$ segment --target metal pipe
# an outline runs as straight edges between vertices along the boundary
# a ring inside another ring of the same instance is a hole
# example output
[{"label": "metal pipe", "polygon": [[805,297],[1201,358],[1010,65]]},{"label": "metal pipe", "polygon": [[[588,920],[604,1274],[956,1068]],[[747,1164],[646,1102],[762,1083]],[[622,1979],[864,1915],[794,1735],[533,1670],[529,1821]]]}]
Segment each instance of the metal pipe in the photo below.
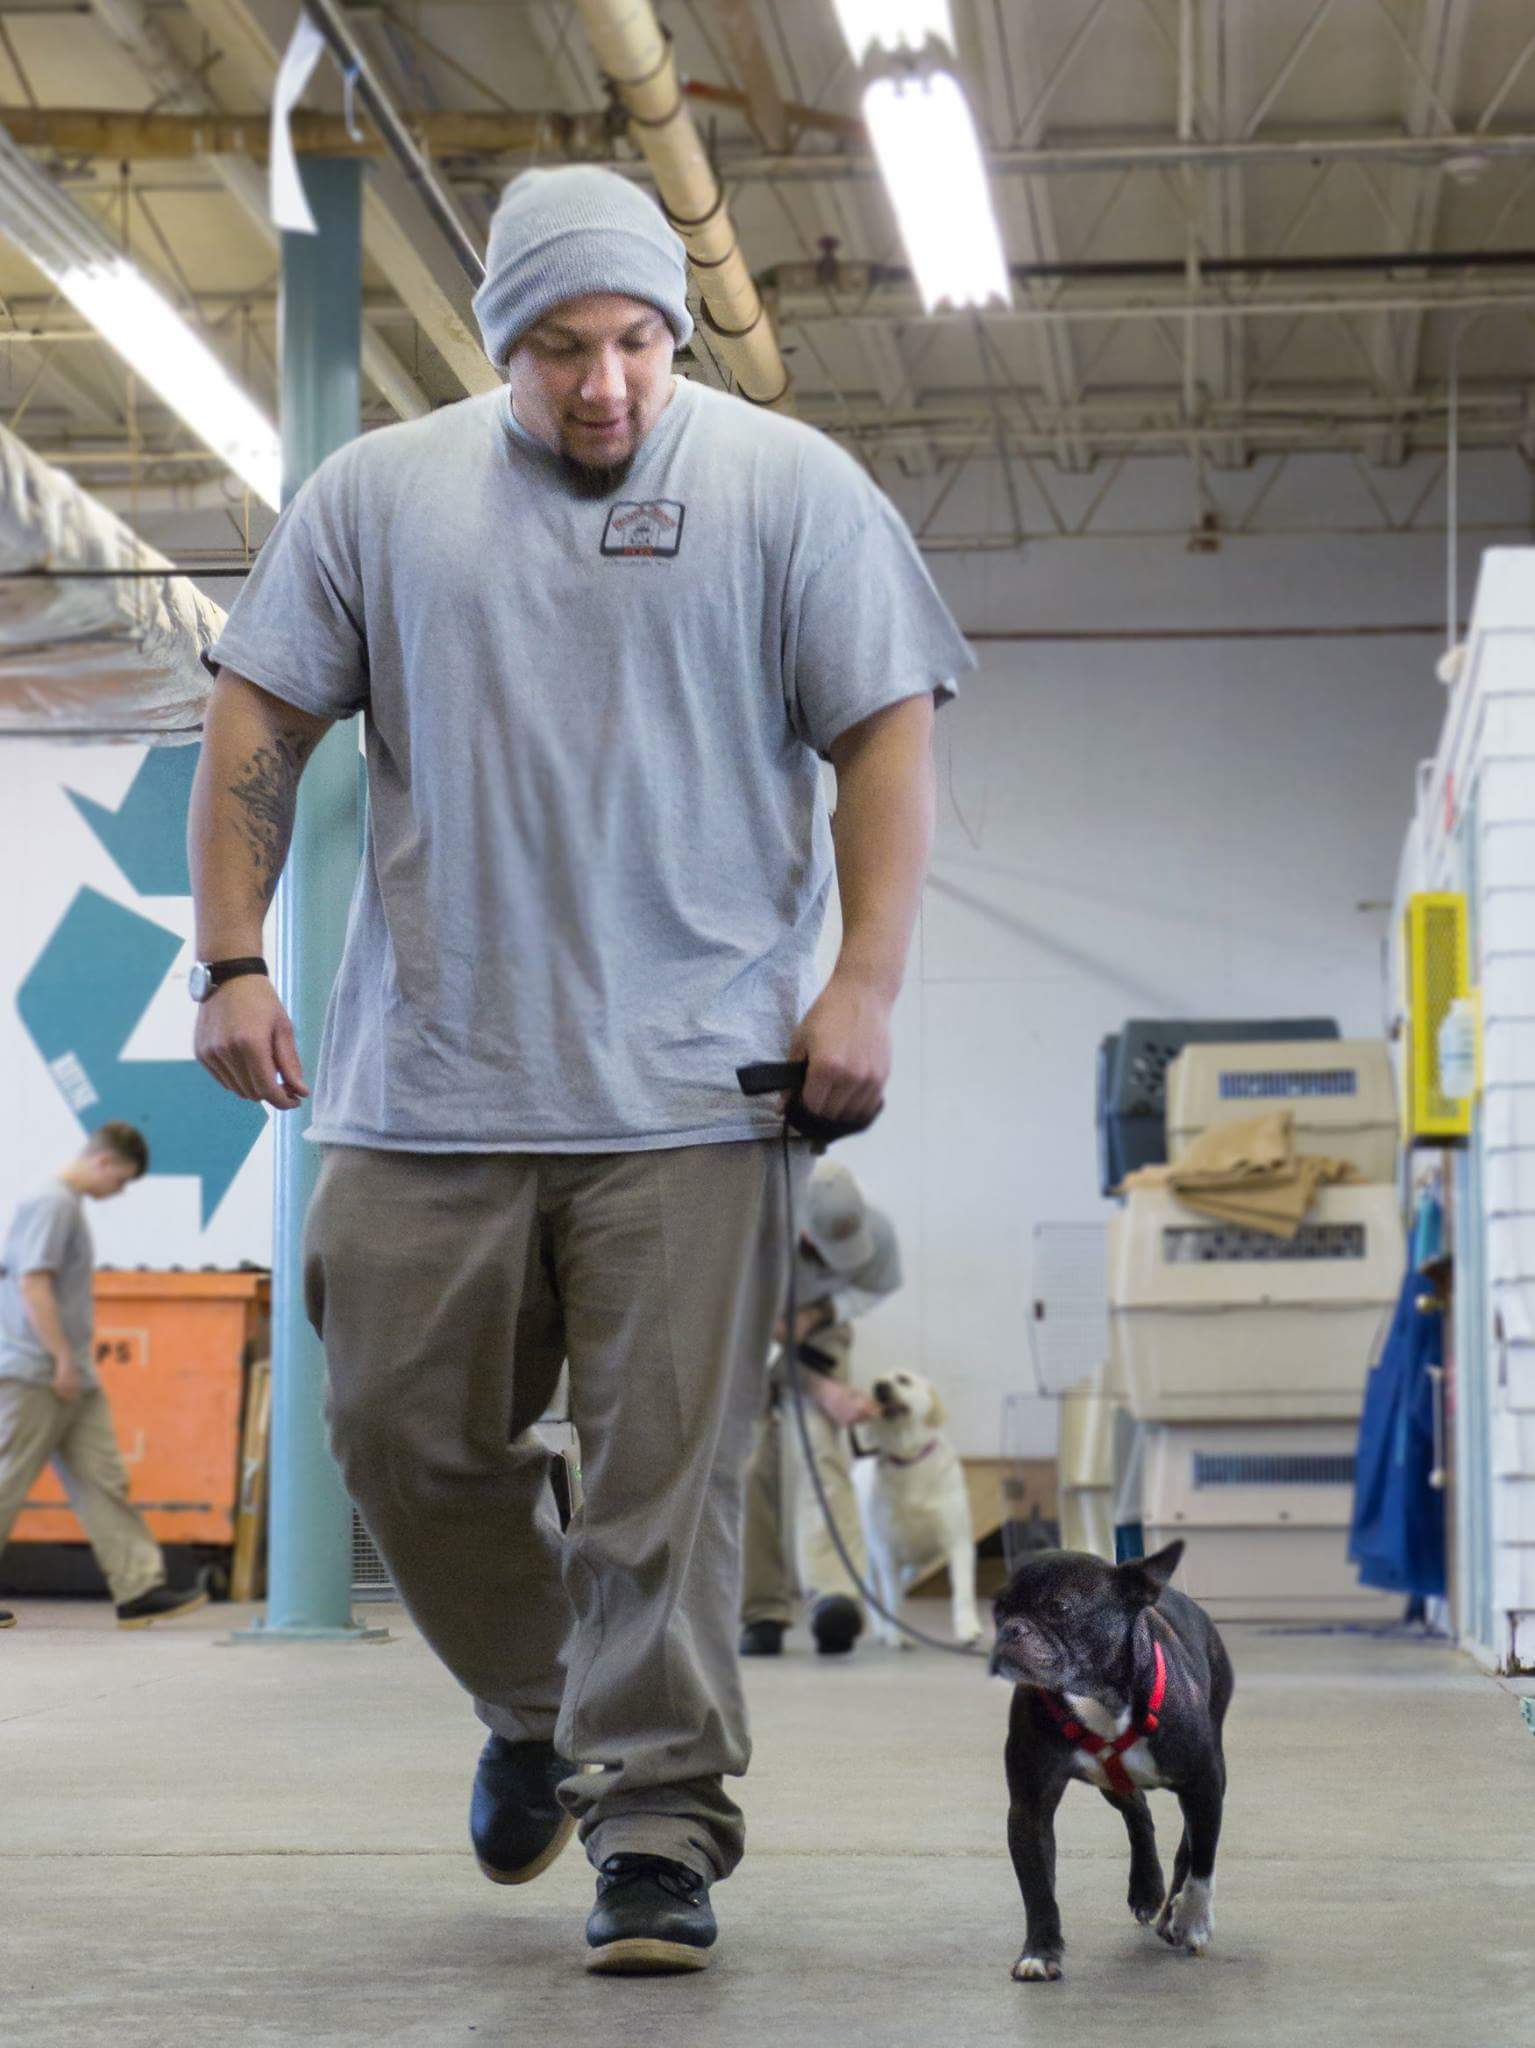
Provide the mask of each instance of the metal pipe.
[{"label": "metal pipe", "polygon": [[477,287],[484,279],[485,267],[481,252],[465,226],[447,189],[442,185],[397,112],[387,92],[333,0],[302,0],[303,8],[326,41],[346,77],[355,80],[357,92],[389,150],[452,249],[471,284]]},{"label": "metal pipe", "polygon": [[758,405],[787,409],[791,382],[766,308],[740,248],[731,214],[678,82],[671,46],[648,0],[576,0],[600,68],[629,116],[632,136],[651,167],[663,207],[687,248],[702,301],[702,323],[711,346],[730,370],[742,395]]},{"label": "metal pipe", "polygon": [[1446,653],[1452,651],[1456,643],[1456,623],[1458,616],[1459,466],[1459,349],[1465,321],[1463,317],[1455,322],[1450,346],[1448,371],[1449,393],[1447,426],[1446,587]]},{"label": "metal pipe", "polygon": [[[355,1639],[362,1634],[351,1615],[351,1507],[327,1445],[323,1413],[324,1355],[304,1309],[302,1241],[304,1222],[319,1170],[318,1148],[306,1142],[308,1104],[274,1118],[273,1383],[268,1605],[263,1622],[241,1640]],[[361,167],[354,161],[316,161],[306,170],[305,187],[320,232],[315,235],[283,233],[282,439],[284,505],[324,457],[358,433],[360,396]],[[292,1019],[305,1072],[314,1072],[324,1014],[341,953],[359,854],[360,784],[356,730],[343,724],[326,735],[312,755],[301,786],[289,855],[277,896],[275,977]]]}]

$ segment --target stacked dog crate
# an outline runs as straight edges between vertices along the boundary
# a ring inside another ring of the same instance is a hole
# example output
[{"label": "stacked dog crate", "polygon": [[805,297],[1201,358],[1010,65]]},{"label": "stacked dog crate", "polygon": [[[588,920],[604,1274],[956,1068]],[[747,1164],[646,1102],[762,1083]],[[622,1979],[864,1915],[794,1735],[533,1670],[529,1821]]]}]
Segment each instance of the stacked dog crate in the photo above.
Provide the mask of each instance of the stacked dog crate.
[{"label": "stacked dog crate", "polygon": [[1210,1218],[1160,1188],[1133,1190],[1110,1224],[1108,1254],[1113,1367],[1134,1417],[1145,1426],[1142,1508],[1148,1552],[1180,1535],[1190,1539],[1182,1581],[1219,1619],[1384,1619],[1393,1603],[1359,1587],[1347,1559],[1356,1430],[1369,1368],[1400,1285],[1406,1253],[1396,1182],[1397,1123],[1388,1051],[1379,1041],[1192,1044],[1168,1068],[1167,1149],[1172,1160],[1209,1127],[1284,1106],[1294,1113],[1296,1152],[1347,1160],[1363,1179],[1323,1188],[1292,1239]]},{"label": "stacked dog crate", "polygon": [[[1061,1546],[1113,1559],[1116,1493],[1125,1450],[1126,1421],[1122,1401],[1106,1386],[1105,1369],[1109,1346],[1104,1225],[1097,1223],[1041,1223],[1034,1226],[1029,1337],[1037,1392],[1058,1402],[1057,1498]],[[1009,1415],[1014,1396],[1004,1406],[1004,1459],[1008,1458]],[[1009,1469],[1022,1472],[1014,1453]]]}]

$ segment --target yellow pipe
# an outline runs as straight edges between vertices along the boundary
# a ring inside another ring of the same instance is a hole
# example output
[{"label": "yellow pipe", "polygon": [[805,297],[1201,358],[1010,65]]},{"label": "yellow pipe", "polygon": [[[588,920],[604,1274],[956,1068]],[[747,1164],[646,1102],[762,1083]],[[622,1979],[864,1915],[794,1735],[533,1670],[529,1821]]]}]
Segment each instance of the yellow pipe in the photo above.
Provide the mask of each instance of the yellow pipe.
[{"label": "yellow pipe", "polygon": [[734,377],[741,394],[755,404],[790,410],[790,380],[768,313],[741,250],[725,198],[680,89],[670,45],[648,0],[577,0],[600,69],[612,85],[629,116],[634,139],[652,168],[662,205],[687,248],[703,307],[703,326],[712,347]]}]

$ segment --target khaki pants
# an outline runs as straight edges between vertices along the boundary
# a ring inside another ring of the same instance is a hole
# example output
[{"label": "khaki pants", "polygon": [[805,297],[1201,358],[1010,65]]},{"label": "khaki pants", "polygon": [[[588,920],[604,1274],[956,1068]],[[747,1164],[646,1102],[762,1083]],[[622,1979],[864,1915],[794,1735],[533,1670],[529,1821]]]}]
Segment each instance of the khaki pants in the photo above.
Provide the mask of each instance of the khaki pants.
[{"label": "khaki pants", "polygon": [[[798,1592],[811,1604],[834,1593],[851,1598],[863,1612],[863,1602],[832,1541],[806,1467],[785,1372],[766,1411],[757,1421],[747,1481],[742,1622],[792,1622]],[[852,1480],[850,1433],[834,1425],[807,1400],[806,1419],[817,1470],[839,1535],[863,1578],[867,1579],[866,1545]],[[842,1324],[816,1332],[815,1347],[838,1360],[833,1378],[849,1383],[852,1329]],[[810,1382],[810,1371],[802,1369],[802,1381]]]},{"label": "khaki pants", "polygon": [[52,1459],[117,1605],[128,1603],[165,1581],[162,1551],[128,1501],[128,1478],[119,1450],[106,1395],[97,1389],[65,1402],[43,1385],[0,1377],[0,1550],[8,1542],[12,1526],[37,1479]]},{"label": "khaki pants", "polygon": [[[741,1142],[612,1155],[437,1155],[328,1147],[306,1232],[308,1310],[327,1350],[330,1436],[347,1485],[416,1623],[492,1729],[510,1739],[552,1739],[567,1758],[594,1767],[561,1788],[593,1863],[622,1850],[667,1855],[709,1878],[729,1874],[743,1851],[743,1821],[722,1780],[745,1771],[750,1749],[735,1651],[743,1472],[784,1276],[786,1218],[781,1155],[773,1143]],[[543,1449],[530,1435],[566,1360],[582,1462],[582,1505],[561,1539]]]}]

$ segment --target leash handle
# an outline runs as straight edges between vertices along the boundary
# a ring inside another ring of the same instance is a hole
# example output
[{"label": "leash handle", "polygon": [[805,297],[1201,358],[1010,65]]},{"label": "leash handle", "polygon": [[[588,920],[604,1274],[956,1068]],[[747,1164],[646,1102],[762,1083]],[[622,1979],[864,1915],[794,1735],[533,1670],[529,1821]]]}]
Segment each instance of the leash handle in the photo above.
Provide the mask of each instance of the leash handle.
[{"label": "leash handle", "polygon": [[784,1112],[786,1124],[821,1150],[832,1143],[866,1130],[879,1114],[878,1108],[868,1120],[848,1121],[825,1117],[807,1108],[803,1101],[803,1091],[810,1064],[804,1059],[795,1061],[750,1063],[737,1068],[737,1081],[743,1093],[751,1097],[773,1094],[786,1094],[789,1098]]}]

